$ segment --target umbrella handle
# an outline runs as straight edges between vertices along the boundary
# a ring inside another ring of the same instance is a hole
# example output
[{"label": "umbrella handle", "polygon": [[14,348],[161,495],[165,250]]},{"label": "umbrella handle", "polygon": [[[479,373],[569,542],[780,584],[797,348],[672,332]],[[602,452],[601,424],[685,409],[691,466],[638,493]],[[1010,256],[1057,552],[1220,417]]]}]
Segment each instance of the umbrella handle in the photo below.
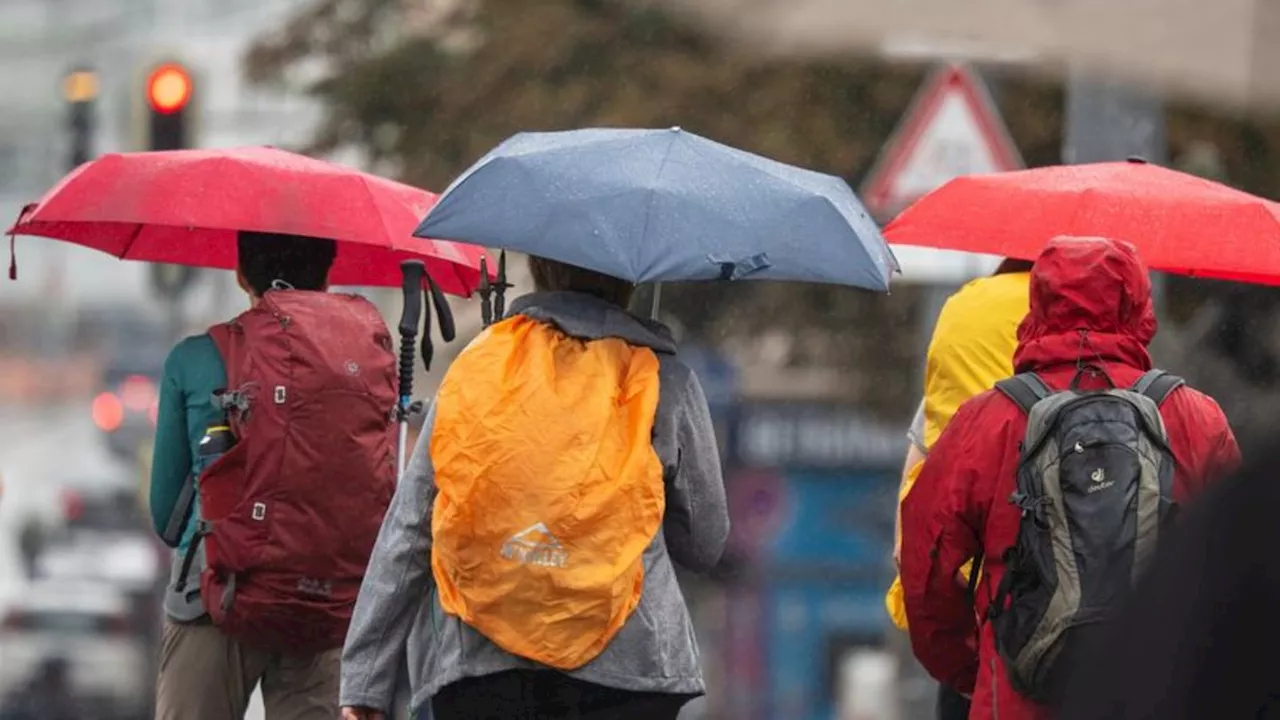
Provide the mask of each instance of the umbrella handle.
[{"label": "umbrella handle", "polygon": [[407,260],[401,263],[403,298],[403,310],[398,328],[401,342],[399,361],[399,411],[402,422],[407,419],[411,402],[412,392],[415,343],[422,311],[422,298],[420,291],[425,270],[424,262],[418,260]]}]

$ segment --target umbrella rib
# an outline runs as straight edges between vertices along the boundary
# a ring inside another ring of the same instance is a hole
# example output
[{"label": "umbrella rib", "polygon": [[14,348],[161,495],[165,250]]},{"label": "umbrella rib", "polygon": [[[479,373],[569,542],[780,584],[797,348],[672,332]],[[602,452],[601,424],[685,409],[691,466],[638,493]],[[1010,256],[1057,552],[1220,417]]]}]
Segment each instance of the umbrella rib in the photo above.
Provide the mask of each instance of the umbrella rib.
[{"label": "umbrella rib", "polygon": [[[427,270],[437,282],[443,279],[440,265],[446,265],[448,274],[462,287],[468,287],[468,278],[463,274],[462,267],[459,263],[439,257],[436,253],[435,238],[426,237],[418,238],[411,230],[406,237],[411,240],[421,240],[425,248],[419,253],[416,249],[404,251],[422,258],[427,265]],[[379,215],[379,226],[388,243],[387,248],[388,252],[396,252],[395,239],[388,234],[386,219],[381,205],[377,201],[377,197],[369,184],[369,178],[361,174],[359,178],[362,186],[372,205]],[[436,202],[432,206],[432,210],[439,200],[440,196],[436,196]]]},{"label": "umbrella rib", "polygon": [[357,175],[361,185],[369,200],[373,209],[377,212],[380,227],[387,243],[388,250],[394,249],[394,241],[387,232],[386,219],[375,195],[369,185],[368,179],[362,175]]},{"label": "umbrella rib", "polygon": [[[649,188],[649,195],[646,207],[644,222],[637,246],[637,250],[643,250],[649,227],[653,206],[656,201],[658,182],[668,162],[676,141],[680,137],[678,134],[673,136],[656,173],[654,187]],[[642,276],[637,272],[638,268],[632,267],[633,278]]]},{"label": "umbrella rib", "polygon": [[[818,194],[813,188],[807,187],[787,176],[776,173],[765,167],[749,162],[740,162],[739,166],[750,170],[756,173],[787,184],[794,188],[802,191],[806,193]],[[695,144],[691,146],[696,153],[708,158],[713,158],[715,157],[704,153],[704,149]],[[843,180],[835,176],[827,176],[837,180]],[[731,149],[736,149],[729,146],[725,146]]]},{"label": "umbrella rib", "polygon": [[144,225],[143,223],[136,223],[134,229],[119,256],[120,259],[126,259],[133,246],[143,231]]}]

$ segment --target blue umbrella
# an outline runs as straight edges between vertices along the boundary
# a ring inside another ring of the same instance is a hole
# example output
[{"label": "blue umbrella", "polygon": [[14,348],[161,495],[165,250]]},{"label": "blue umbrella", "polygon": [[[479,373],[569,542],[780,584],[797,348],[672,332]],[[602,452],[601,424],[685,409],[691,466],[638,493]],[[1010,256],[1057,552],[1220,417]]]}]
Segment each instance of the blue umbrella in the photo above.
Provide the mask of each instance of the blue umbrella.
[{"label": "blue umbrella", "polygon": [[898,264],[875,224],[847,184],[839,178],[783,164],[674,128],[657,130],[602,129],[516,134],[483,157],[448,187],[413,234],[526,253],[580,266],[637,283],[747,278],[832,283],[885,291]]}]

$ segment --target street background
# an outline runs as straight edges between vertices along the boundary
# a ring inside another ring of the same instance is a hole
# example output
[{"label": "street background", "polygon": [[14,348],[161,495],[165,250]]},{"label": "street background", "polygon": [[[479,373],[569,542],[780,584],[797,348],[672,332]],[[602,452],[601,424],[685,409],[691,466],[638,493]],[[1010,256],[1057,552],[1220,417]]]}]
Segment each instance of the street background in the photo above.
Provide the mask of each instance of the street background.
[{"label": "street background", "polygon": [[[440,191],[468,164],[513,132],[597,125],[683,127],[740,147],[845,177],[883,222],[928,190],[960,174],[1139,155],[1272,198],[1280,196],[1280,129],[1267,48],[1280,47],[1280,29],[1265,3],[1190,4],[1173,0],[1039,3],[1034,11],[991,0],[957,14],[920,0],[918,12],[882,13],[874,0],[753,3],[726,0],[8,0],[0,4],[0,221],[14,218],[80,160],[111,152],[148,149],[147,74],[166,61],[182,68],[194,91],[184,112],[185,145],[210,148],[265,144],[303,151]],[[710,690],[685,715],[728,720],[912,720],[930,717],[934,689],[885,615],[896,486],[905,449],[904,429],[919,399],[924,351],[940,304],[962,283],[993,270],[997,257],[897,247],[904,272],[887,298],[849,289],[771,283],[664,287],[661,308],[708,393],[719,435],[734,527],[727,555],[711,578],[686,578]],[[17,279],[0,283],[0,697],[21,692],[36,659],[60,654],[77,661],[86,699],[124,719],[147,716],[160,618],[154,604],[165,556],[145,523],[146,474],[156,378],[172,343],[246,307],[229,273],[201,271],[168,288],[157,286],[155,268],[36,238],[18,237],[13,247]],[[1280,378],[1280,322],[1274,289],[1161,277],[1157,361],[1218,398],[1242,436],[1269,421]],[[452,300],[460,335],[414,383],[427,396],[450,359],[481,327],[476,302]],[[378,303],[390,323],[399,316],[398,293],[358,290]],[[531,289],[521,258],[511,263],[515,295]],[[1110,46],[1087,34],[1108,27]],[[73,95],[68,77],[91,80]]]}]

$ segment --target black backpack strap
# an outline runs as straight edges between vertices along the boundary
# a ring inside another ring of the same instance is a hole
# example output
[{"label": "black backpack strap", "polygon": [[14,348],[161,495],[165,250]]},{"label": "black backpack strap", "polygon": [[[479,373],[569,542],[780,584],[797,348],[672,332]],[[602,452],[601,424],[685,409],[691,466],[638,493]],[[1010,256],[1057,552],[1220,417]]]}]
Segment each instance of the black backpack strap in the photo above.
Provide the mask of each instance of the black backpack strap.
[{"label": "black backpack strap", "polygon": [[1131,389],[1135,392],[1146,396],[1154,401],[1156,405],[1160,406],[1172,391],[1186,383],[1182,378],[1159,369],[1153,369],[1143,374],[1134,384]]},{"label": "black backpack strap", "polygon": [[[200,545],[204,537],[211,533],[211,525],[203,521],[197,521],[197,530],[183,558],[178,575],[175,579],[174,591],[181,593],[185,591],[194,562]],[[196,580],[197,587],[200,580]]]},{"label": "black backpack strap", "polygon": [[994,387],[1012,400],[1025,413],[1029,413],[1032,407],[1038,402],[1053,394],[1053,392],[1037,374],[1028,371],[997,382]]},{"label": "black backpack strap", "polygon": [[170,547],[175,548],[179,546],[187,524],[190,520],[196,494],[195,477],[188,473],[161,537],[162,541]]}]

